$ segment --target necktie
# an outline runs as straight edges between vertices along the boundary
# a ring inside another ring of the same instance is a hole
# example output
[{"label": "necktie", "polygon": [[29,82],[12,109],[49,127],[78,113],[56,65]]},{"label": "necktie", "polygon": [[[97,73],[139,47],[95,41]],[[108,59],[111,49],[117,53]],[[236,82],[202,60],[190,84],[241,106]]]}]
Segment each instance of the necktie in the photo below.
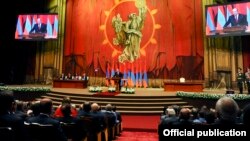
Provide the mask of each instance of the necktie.
[{"label": "necktie", "polygon": [[238,22],[238,15],[235,16],[236,22]]}]

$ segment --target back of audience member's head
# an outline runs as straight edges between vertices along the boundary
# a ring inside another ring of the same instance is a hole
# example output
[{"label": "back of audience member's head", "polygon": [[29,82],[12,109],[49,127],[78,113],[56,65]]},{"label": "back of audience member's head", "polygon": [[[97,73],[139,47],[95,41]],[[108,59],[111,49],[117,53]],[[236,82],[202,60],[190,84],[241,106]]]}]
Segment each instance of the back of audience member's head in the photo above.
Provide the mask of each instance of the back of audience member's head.
[{"label": "back of audience member's head", "polygon": [[245,108],[244,106],[243,113],[243,124],[247,126],[246,127],[250,128],[250,104],[248,104]]},{"label": "back of audience member's head", "polygon": [[99,109],[99,105],[97,103],[93,103],[91,106],[92,113],[93,112],[97,112]]},{"label": "back of audience member's head", "polygon": [[199,110],[198,114],[200,118],[205,118],[205,116],[206,112],[210,111],[206,109],[200,109],[200,112]]},{"label": "back of audience member's head", "polygon": [[106,107],[106,111],[112,111],[112,105],[111,104],[107,104]]},{"label": "back of audience member's head", "polygon": [[200,110],[203,111],[208,111],[209,110],[207,106],[206,105],[202,105],[204,106],[201,106]]},{"label": "back of audience member's head", "polygon": [[216,103],[215,110],[216,108],[217,115],[219,119],[226,121],[235,122],[239,108],[238,105],[232,98],[228,97],[225,96],[225,97],[220,98]]},{"label": "back of audience member's head", "polygon": [[179,115],[180,110],[181,110],[180,106],[176,105],[172,105],[172,106],[176,113],[176,115]]},{"label": "back of audience member's head", "polygon": [[7,90],[3,90],[1,91],[0,92],[0,114],[5,114],[7,112],[11,112],[12,108],[13,110],[14,101],[15,103],[13,91]]},{"label": "back of audience member's head", "polygon": [[195,107],[191,109],[192,119],[197,119],[198,117],[198,111],[199,113],[198,108],[195,108]]},{"label": "back of audience member's head", "polygon": [[69,104],[64,104],[63,106],[62,104],[61,110],[64,117],[69,117],[71,114],[71,105]]},{"label": "back of audience member's head", "polygon": [[31,109],[30,113],[26,113],[30,116],[38,116],[40,113],[40,101],[36,101],[32,102],[32,103],[30,107],[30,111]]},{"label": "back of audience member's head", "polygon": [[205,119],[207,124],[213,124],[214,123],[216,118],[216,114],[215,111],[211,110],[210,110],[206,112],[205,115]]},{"label": "back of audience member's head", "polygon": [[40,103],[40,112],[45,114],[49,114],[50,115],[52,111],[52,100],[47,98],[45,98],[41,100]]},{"label": "back of audience member's head", "polygon": [[166,111],[167,107],[165,105],[162,110],[162,115],[166,115]]},{"label": "back of audience member's head", "polygon": [[112,106],[112,111],[115,112],[116,112],[116,108],[117,109],[115,105]]},{"label": "back of audience member's head", "polygon": [[98,111],[102,111],[103,110],[100,104],[98,107]]},{"label": "back of audience member's head", "polygon": [[16,101],[16,111],[23,111],[24,109],[24,102],[22,101]]},{"label": "back of audience member's head", "polygon": [[86,112],[90,112],[91,110],[91,103],[89,102],[84,102],[84,105],[83,110]]},{"label": "back of audience member's head", "polygon": [[84,110],[84,106],[87,101],[85,101],[79,106],[79,110]]},{"label": "back of audience member's head", "polygon": [[67,104],[71,104],[71,98],[69,96],[65,96],[62,101],[62,105]]},{"label": "back of audience member's head", "polygon": [[190,109],[186,108],[182,108],[180,111],[179,115],[179,119],[188,120],[190,119],[190,113],[191,113]]},{"label": "back of audience member's head", "polygon": [[166,111],[166,115],[168,115],[170,117],[176,116],[176,113],[174,109],[172,108],[167,108]]}]

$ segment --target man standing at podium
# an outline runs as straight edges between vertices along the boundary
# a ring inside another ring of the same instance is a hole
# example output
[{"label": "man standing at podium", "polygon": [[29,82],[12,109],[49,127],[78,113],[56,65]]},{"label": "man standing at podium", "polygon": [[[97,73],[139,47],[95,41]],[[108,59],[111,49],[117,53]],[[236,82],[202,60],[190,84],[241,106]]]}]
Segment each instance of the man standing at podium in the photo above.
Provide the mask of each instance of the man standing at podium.
[{"label": "man standing at podium", "polygon": [[32,33],[35,31],[35,33],[39,34],[40,33],[45,33],[43,34],[47,33],[47,25],[41,22],[41,20],[38,16],[37,21],[37,22],[30,31],[29,33],[31,34]]},{"label": "man standing at podium", "polygon": [[224,27],[224,28],[229,26],[230,23],[231,25],[231,27],[236,26],[246,26],[247,28],[248,24],[247,20],[246,15],[245,15],[238,13],[238,9],[236,8],[235,8],[231,11],[233,11],[233,14],[230,16],[229,17],[227,21],[223,27]]},{"label": "man standing at podium", "polygon": [[114,78],[119,80],[115,83],[118,83],[115,85],[118,85],[119,90],[118,91],[122,90],[121,89],[121,79],[123,78],[123,74],[121,73],[120,73],[119,69],[116,69],[116,71],[113,77]]}]

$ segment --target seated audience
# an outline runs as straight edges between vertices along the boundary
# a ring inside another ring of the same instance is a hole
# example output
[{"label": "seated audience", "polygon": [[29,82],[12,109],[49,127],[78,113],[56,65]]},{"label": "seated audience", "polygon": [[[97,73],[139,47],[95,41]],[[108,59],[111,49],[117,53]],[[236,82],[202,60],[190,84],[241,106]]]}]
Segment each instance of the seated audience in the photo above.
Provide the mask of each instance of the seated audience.
[{"label": "seated audience", "polygon": [[71,113],[71,105],[68,103],[65,104],[61,106],[62,117],[60,117],[56,118],[61,122],[66,123],[76,123],[77,122],[77,118],[72,116]]},{"label": "seated audience", "polygon": [[205,117],[206,123],[207,124],[209,125],[214,123],[217,117],[216,118],[216,113],[214,109],[211,109],[205,113]]},{"label": "seated audience", "polygon": [[59,121],[54,119],[51,117],[52,107],[52,100],[47,98],[45,98],[40,101],[40,113],[39,115],[34,117],[29,117],[31,118],[27,119],[27,123],[35,123],[43,125],[50,125],[54,126],[57,130],[58,141],[67,141],[67,139],[60,125],[60,123]]},{"label": "seated audience", "polygon": [[27,112],[26,114],[24,110],[24,105],[25,103],[21,101],[16,101],[16,109],[14,113],[18,116],[22,118],[24,120],[25,120],[27,116]]},{"label": "seated audience", "polygon": [[113,105],[112,110],[115,114],[117,119],[117,123],[121,123],[122,121],[121,113],[117,112],[116,110],[116,106]]},{"label": "seated audience", "polygon": [[83,73],[82,77],[81,75],[81,80],[86,81],[88,81],[89,78],[88,77],[86,74],[87,73]]},{"label": "seated audience", "polygon": [[166,109],[166,114],[167,116],[163,119],[162,119],[161,123],[164,127],[165,126],[171,125],[177,122],[178,121],[178,117],[176,115],[175,110],[171,107]]},{"label": "seated audience", "polygon": [[236,123],[237,114],[239,110],[238,104],[231,98],[229,97],[223,97],[219,99],[216,103],[215,109],[218,117],[218,119],[215,123],[215,124],[224,125],[235,125]]},{"label": "seated audience", "polygon": [[66,74],[62,73],[59,79],[61,80],[65,80],[65,75]]},{"label": "seated audience", "polygon": [[23,118],[15,114],[14,114],[12,110],[14,109],[13,107],[15,104],[13,92],[8,90],[4,90],[0,91],[0,127],[11,127],[13,131],[13,136],[14,140],[23,141],[29,140],[28,139],[28,135],[24,127],[24,122]]},{"label": "seated audience", "polygon": [[113,111],[112,110],[112,105],[111,104],[107,104],[106,107],[106,109],[105,114],[108,120],[108,126],[111,127],[115,125],[117,120],[117,118]]},{"label": "seated audience", "polygon": [[250,127],[250,104],[248,104],[245,108],[244,106],[243,113],[243,123],[245,126],[246,127],[249,129]]},{"label": "seated audience", "polygon": [[66,96],[66,97],[63,98],[62,103],[62,104],[58,106],[59,107],[55,110],[54,115],[54,117],[58,118],[59,117],[63,117],[62,111],[61,108],[64,104],[68,104],[71,105],[71,116],[76,117],[77,117],[77,112],[76,108],[72,106],[71,102],[71,98]]},{"label": "seated audience", "polygon": [[84,116],[89,116],[91,111],[91,103],[86,101],[86,102],[83,103],[81,108],[78,112],[78,115],[79,117]]},{"label": "seated audience", "polygon": [[30,117],[37,116],[40,114],[40,101],[34,101],[31,103],[30,110],[29,108],[27,112],[28,118]]},{"label": "seated audience", "polygon": [[183,108],[180,110],[179,117],[179,118],[177,122],[173,123],[173,125],[184,126],[188,126],[192,125],[192,120],[190,120],[191,116],[191,110],[187,108]]},{"label": "seated audience", "polygon": [[93,103],[92,105],[91,103],[91,111],[90,115],[97,124],[98,131],[100,131],[104,129],[107,125],[105,119],[105,114],[99,111],[99,105],[97,103]]},{"label": "seated audience", "polygon": [[162,113],[160,119],[161,120],[165,119],[167,116],[166,111],[167,107],[165,105],[162,110]]}]

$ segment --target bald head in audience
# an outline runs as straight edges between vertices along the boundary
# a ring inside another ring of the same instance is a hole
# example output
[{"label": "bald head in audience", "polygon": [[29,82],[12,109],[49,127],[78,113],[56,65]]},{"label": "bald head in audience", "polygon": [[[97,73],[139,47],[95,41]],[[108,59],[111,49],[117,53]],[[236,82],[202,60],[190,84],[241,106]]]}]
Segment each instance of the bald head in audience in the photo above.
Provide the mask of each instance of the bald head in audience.
[{"label": "bald head in audience", "polygon": [[176,116],[176,113],[174,109],[172,108],[167,108],[166,111],[166,113],[169,117]]},{"label": "bald head in audience", "polygon": [[187,108],[183,108],[180,110],[179,117],[181,119],[188,120],[190,118],[191,110]]},{"label": "bald head in audience", "polygon": [[227,121],[235,121],[236,117],[237,117],[237,113],[239,109],[238,105],[232,98],[228,97],[223,97],[221,98],[217,101],[216,106],[215,108],[219,118],[220,119]]},{"label": "bald head in audience", "polygon": [[97,103],[93,103],[91,106],[91,110],[94,112],[98,111],[99,109],[99,105]]}]

